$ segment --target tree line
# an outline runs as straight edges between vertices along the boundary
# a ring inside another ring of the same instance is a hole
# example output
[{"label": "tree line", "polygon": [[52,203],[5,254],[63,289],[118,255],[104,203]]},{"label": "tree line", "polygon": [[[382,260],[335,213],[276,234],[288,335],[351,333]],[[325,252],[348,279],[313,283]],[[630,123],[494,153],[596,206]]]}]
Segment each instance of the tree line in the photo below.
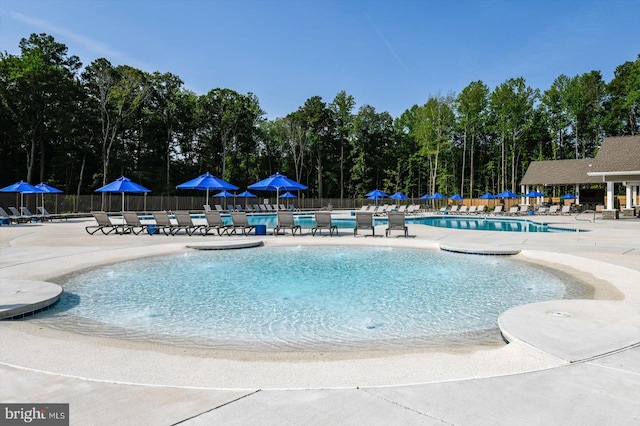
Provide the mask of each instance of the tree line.
[{"label": "tree line", "polygon": [[255,93],[242,94],[226,88],[214,88],[202,96],[186,89],[180,77],[170,73],[146,72],[127,65],[114,65],[102,57],[86,66],[63,45],[47,34],[33,34],[19,43],[20,55],[0,53],[0,181],[7,185],[21,179],[34,183],[43,181],[65,190],[69,194],[87,194],[123,174],[151,189],[155,195],[176,194],[175,186],[208,171],[242,188],[278,171],[310,187],[305,196],[321,198],[354,198],[376,188],[391,193],[399,190],[412,197],[435,192],[475,197],[485,192],[514,191],[531,161],[594,157],[604,136],[635,135],[640,129],[640,56],[617,67],[611,82],[605,82],[599,70],[571,77],[561,74],[546,91],[528,86],[523,77],[509,78],[493,90],[481,81],[473,81],[458,94],[431,95],[423,105],[413,105],[397,118],[364,104],[357,109],[354,97],[341,90],[330,103],[315,95],[287,116],[268,121]]}]

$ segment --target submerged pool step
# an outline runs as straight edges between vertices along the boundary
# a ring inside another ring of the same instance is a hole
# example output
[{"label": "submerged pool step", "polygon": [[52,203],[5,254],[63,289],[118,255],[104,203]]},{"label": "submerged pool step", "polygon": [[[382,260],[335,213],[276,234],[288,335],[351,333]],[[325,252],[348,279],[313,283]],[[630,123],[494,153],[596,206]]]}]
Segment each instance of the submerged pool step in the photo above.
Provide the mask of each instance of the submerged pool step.
[{"label": "submerged pool step", "polygon": [[452,247],[440,245],[440,249],[444,251],[459,253],[467,254],[480,255],[505,256],[510,255],[516,255],[520,253],[520,250],[516,249],[495,249],[493,248],[489,249],[481,248],[459,247]]}]

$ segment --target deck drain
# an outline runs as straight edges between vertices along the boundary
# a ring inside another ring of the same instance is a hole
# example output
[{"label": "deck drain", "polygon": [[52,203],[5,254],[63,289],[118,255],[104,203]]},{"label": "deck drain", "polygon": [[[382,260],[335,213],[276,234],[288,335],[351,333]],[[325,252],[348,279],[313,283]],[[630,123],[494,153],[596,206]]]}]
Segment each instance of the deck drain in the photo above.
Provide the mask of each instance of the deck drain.
[{"label": "deck drain", "polygon": [[561,317],[571,317],[571,314],[566,312],[556,311],[551,311],[553,312],[548,312],[549,316],[550,315]]}]

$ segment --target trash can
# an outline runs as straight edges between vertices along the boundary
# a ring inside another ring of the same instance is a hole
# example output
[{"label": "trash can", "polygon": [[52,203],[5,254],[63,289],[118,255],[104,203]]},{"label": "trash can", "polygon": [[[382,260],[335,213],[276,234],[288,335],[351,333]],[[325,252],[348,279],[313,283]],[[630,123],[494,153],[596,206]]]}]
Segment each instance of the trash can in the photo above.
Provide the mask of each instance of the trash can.
[{"label": "trash can", "polygon": [[254,229],[255,235],[266,235],[266,225],[262,224],[258,224],[260,225],[255,225],[255,231]]},{"label": "trash can", "polygon": [[534,211],[533,210],[529,210],[528,213],[530,216],[534,215]]},{"label": "trash can", "polygon": [[155,226],[157,225],[149,225],[148,224],[147,229],[148,234],[157,234],[159,233],[159,229]]}]

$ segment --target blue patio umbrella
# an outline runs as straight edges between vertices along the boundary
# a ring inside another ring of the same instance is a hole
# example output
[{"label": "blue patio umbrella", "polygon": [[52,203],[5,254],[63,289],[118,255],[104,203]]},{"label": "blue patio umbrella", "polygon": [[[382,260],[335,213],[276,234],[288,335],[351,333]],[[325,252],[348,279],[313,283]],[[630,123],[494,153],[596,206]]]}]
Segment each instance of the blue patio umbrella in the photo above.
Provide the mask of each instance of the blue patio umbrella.
[{"label": "blue patio umbrella", "polygon": [[494,199],[497,197],[492,194],[493,193],[488,192],[478,197],[481,199]]},{"label": "blue patio umbrella", "polygon": [[454,195],[450,197],[450,199],[455,200],[462,200],[464,199],[461,195],[456,193],[455,195],[454,193]]},{"label": "blue patio umbrella", "polygon": [[254,194],[248,191],[245,191],[237,195],[237,197],[253,198],[257,198],[257,195]]},{"label": "blue patio umbrella", "polygon": [[279,198],[297,198],[297,196],[289,192],[285,192],[285,193],[279,196]]},{"label": "blue patio umbrella", "polygon": [[267,178],[248,186],[248,189],[268,191],[276,191],[276,198],[279,198],[279,191],[282,190],[286,191],[299,190],[307,190],[306,186],[288,178],[286,176],[279,173],[275,173]]},{"label": "blue patio umbrella", "polygon": [[206,204],[209,204],[209,190],[237,190],[238,187],[219,178],[207,172],[191,180],[176,186],[177,189],[187,189],[206,190]]},{"label": "blue patio umbrella", "polygon": [[[47,193],[55,193],[55,194],[59,193],[63,193],[63,191],[54,187],[50,186],[43,182],[40,183],[34,186],[42,191],[42,206],[44,209],[44,194]],[[57,198],[56,196],[56,200],[57,202]]]},{"label": "blue patio umbrella", "polygon": [[409,197],[405,195],[400,192],[397,192],[388,197],[390,198],[393,199],[401,200],[405,200],[409,198]]},{"label": "blue patio umbrella", "polygon": [[430,198],[431,196],[431,195],[427,193],[420,197],[420,199],[432,199]]},{"label": "blue patio umbrella", "polygon": [[132,181],[128,177],[122,176],[114,181],[98,189],[94,192],[117,193],[122,193],[122,211],[125,212],[125,193],[142,193],[151,192],[150,190]]},{"label": "blue patio umbrella", "polygon": [[545,194],[538,192],[540,191],[533,190],[523,196],[526,197],[531,198],[536,197],[545,197]]},{"label": "blue patio umbrella", "polygon": [[570,193],[567,193],[560,197],[562,199],[577,199],[577,196],[574,195]]},{"label": "blue patio umbrella", "polygon": [[435,193],[428,198],[430,199],[444,199],[447,197],[437,192]]},{"label": "blue patio umbrella", "polygon": [[518,195],[508,190],[506,190],[496,195],[495,198],[518,198]]},{"label": "blue patio umbrella", "polygon": [[367,197],[378,197],[382,198],[384,197],[388,197],[388,194],[387,194],[382,191],[378,189],[376,189],[364,195]]},{"label": "blue patio umbrella", "polygon": [[40,193],[44,191],[24,181],[20,181],[6,187],[0,189],[0,192],[20,193],[21,197],[20,208],[24,207],[24,193]]},{"label": "blue patio umbrella", "polygon": [[227,203],[226,198],[234,198],[235,196],[236,195],[225,190],[222,191],[212,196],[214,197],[225,198],[224,203],[225,208],[227,207]]}]

